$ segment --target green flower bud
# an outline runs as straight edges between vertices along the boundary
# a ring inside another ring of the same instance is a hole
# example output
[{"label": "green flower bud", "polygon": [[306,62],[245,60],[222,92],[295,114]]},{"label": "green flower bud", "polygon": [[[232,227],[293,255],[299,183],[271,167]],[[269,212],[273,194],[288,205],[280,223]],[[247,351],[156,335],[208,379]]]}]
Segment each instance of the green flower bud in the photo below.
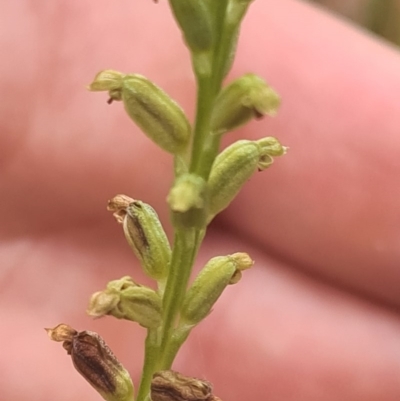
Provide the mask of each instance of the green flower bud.
[{"label": "green flower bud", "polygon": [[106,401],[134,401],[133,394],[134,390],[131,378],[128,372],[117,359],[105,342],[97,333],[89,331],[78,332],[66,324],[61,324],[52,329],[46,329],[49,336],[53,341],[63,342],[63,346],[71,357],[75,368]]},{"label": "green flower bud", "polygon": [[173,211],[181,212],[185,212],[193,208],[198,209],[204,208],[205,204],[204,196],[206,184],[203,178],[194,174],[184,174],[177,178],[168,196],[167,201]]},{"label": "green flower bud", "polygon": [[171,255],[171,251],[168,239],[155,211],[150,205],[140,201],[135,201],[130,203],[126,210],[126,214],[123,221],[123,228],[126,239],[139,260],[144,271],[152,278],[158,280],[164,280],[167,276]]},{"label": "green flower bud", "polygon": [[169,2],[175,17],[183,33],[186,42],[189,48],[194,52],[210,50],[213,42],[213,35],[211,21],[211,17],[209,14],[206,4],[204,0],[170,0]]},{"label": "green flower bud", "polygon": [[241,276],[241,271],[250,268],[254,263],[248,255],[244,253],[236,253],[231,255],[212,258],[200,272],[187,292],[184,298],[181,313],[181,320],[184,325],[194,325],[198,323],[206,317],[210,313],[213,306],[224,290],[229,284],[234,284],[238,282]]},{"label": "green flower bud", "polygon": [[274,137],[268,137],[257,141],[241,140],[234,143],[228,147],[218,155],[212,167],[208,183],[209,193],[209,220],[228,206],[238,193],[244,184],[257,169],[261,171],[272,165],[273,160],[272,156],[285,153],[286,149]]},{"label": "green flower bud", "polygon": [[132,249],[140,261],[145,272],[151,277],[157,280],[162,280],[166,278],[171,256],[171,249],[166,235],[155,211],[151,206],[143,202],[135,200],[124,195],[118,195],[109,200],[107,209],[112,212],[118,223],[122,223],[125,236]]},{"label": "green flower bud", "polygon": [[142,326],[146,328],[155,328],[159,327],[161,323],[162,307],[162,301],[160,295],[150,288],[142,286],[138,286],[136,287],[131,287],[121,292],[121,301],[119,305],[119,313],[121,313],[122,318],[137,322]]},{"label": "green flower bud", "polygon": [[175,227],[204,227],[206,220],[206,192],[207,186],[205,180],[201,177],[197,175],[188,173],[182,175],[177,178],[167,197],[167,201],[170,207],[172,214],[172,220]]},{"label": "green flower bud", "polygon": [[133,121],[141,128],[143,132],[159,146],[166,151],[175,154],[183,152],[189,143],[191,128],[189,123],[183,111],[177,103],[170,98],[168,94],[145,77],[136,74],[125,76],[122,86],[122,98],[126,111]]},{"label": "green flower bud", "polygon": [[105,315],[110,315],[119,319],[123,319],[137,322],[142,326],[148,328],[157,328],[161,322],[161,314],[162,304],[161,297],[153,290],[147,287],[137,284],[129,277],[123,277],[122,279],[109,282],[107,286],[106,290],[94,293],[90,300],[87,312],[91,317],[101,317]]},{"label": "green flower bud", "polygon": [[163,149],[173,154],[182,153],[188,145],[191,131],[191,127],[183,111],[179,105],[169,97],[169,95],[145,77],[137,74],[127,75],[111,70],[104,70],[97,74],[94,80],[88,87],[90,91],[108,91],[110,96],[109,102],[122,100],[127,113],[130,117],[141,129],[147,136]]},{"label": "green flower bud", "polygon": [[222,134],[240,127],[253,118],[259,119],[265,115],[273,116],[276,114],[280,101],[279,96],[259,77],[253,74],[247,74],[232,82],[222,90],[216,100],[212,116],[211,125],[211,130],[216,134]]}]

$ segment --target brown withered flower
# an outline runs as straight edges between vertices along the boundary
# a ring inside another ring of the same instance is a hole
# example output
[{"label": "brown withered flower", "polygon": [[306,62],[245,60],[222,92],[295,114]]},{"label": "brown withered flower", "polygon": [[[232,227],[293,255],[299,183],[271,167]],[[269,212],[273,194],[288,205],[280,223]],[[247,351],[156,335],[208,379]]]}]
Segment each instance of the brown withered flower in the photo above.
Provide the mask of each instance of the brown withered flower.
[{"label": "brown withered flower", "polygon": [[122,224],[122,223],[127,212],[126,211],[127,207],[135,200],[123,194],[119,194],[112,198],[112,199],[108,201],[107,210],[113,212],[113,215],[115,219],[116,219],[118,223]]},{"label": "brown withered flower", "polygon": [[63,342],[63,346],[71,357],[73,364],[76,369],[106,401],[133,401],[133,385],[128,372],[117,359],[105,342],[96,332],[86,331],[79,332],[65,324],[60,324],[52,329],[45,329],[52,341]]},{"label": "brown withered flower", "polygon": [[151,385],[151,401],[221,401],[220,399],[212,394],[212,385],[208,381],[202,380],[192,377],[185,376],[173,370],[165,370],[154,373]]}]

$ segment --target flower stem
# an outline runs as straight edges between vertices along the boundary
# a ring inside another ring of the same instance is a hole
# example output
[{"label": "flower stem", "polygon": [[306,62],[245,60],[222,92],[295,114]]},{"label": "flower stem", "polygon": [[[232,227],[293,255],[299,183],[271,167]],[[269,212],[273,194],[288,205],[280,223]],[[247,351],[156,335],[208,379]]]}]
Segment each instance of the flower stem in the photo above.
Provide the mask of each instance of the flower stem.
[{"label": "flower stem", "polygon": [[170,271],[167,282],[163,299],[163,317],[162,334],[159,355],[157,365],[157,369],[169,369],[172,362],[169,356],[170,350],[169,345],[183,298],[188,282],[198,247],[197,239],[199,238],[197,229],[177,229],[175,235]]},{"label": "flower stem", "polygon": [[159,335],[158,330],[153,330],[149,329],[147,335],[145,342],[145,355],[142,373],[140,384],[137,396],[137,401],[144,401],[147,397],[151,382],[152,376],[155,370],[155,363],[156,363],[159,350]]},{"label": "flower stem", "polygon": [[191,162],[190,167],[190,172],[195,173],[207,180],[209,174],[214,160],[217,154],[219,145],[219,136],[210,136],[210,124],[214,101],[219,89],[213,86],[213,76],[197,76],[197,85],[198,89],[197,94],[197,105],[195,126],[194,133]]}]

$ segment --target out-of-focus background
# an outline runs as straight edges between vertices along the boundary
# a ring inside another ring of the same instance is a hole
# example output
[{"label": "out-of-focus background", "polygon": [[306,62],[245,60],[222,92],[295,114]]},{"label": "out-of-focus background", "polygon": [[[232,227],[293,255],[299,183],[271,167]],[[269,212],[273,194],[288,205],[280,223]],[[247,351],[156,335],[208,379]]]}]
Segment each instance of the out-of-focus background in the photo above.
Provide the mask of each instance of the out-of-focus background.
[{"label": "out-of-focus background", "polygon": [[310,0],[311,2],[318,3],[327,8],[355,22],[399,46],[400,46],[400,0]]}]

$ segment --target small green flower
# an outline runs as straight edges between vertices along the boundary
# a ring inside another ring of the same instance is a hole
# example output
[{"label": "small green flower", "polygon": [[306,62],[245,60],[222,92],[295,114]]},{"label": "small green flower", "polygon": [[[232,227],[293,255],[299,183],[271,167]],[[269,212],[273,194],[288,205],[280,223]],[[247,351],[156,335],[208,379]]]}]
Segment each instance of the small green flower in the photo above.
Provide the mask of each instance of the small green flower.
[{"label": "small green flower", "polygon": [[274,116],[276,113],[280,103],[280,98],[261,78],[254,74],[246,74],[231,83],[222,90],[216,100],[212,116],[211,125],[212,132],[216,134],[222,134],[226,132],[231,131],[243,125],[253,118],[259,119],[265,115]]},{"label": "small green flower", "polygon": [[191,131],[191,127],[181,107],[165,92],[159,87],[143,76],[136,74],[125,76],[122,85],[122,99],[127,113],[131,118],[142,130],[145,134],[164,150],[173,154],[178,154],[183,152],[186,148],[189,142]]},{"label": "small green flower", "polygon": [[188,174],[183,174],[177,178],[168,195],[167,200],[172,213],[172,221],[175,227],[196,227],[203,228],[206,222],[207,192],[207,186],[205,180],[198,175],[186,173]]},{"label": "small green flower", "polygon": [[108,315],[121,319],[133,321],[138,323],[142,326],[148,328],[157,328],[161,322],[161,318],[162,304],[160,295],[150,288],[137,284],[130,277],[126,276],[123,278],[109,282],[105,290],[94,293],[91,297],[87,311],[89,315],[96,318]]},{"label": "small green flower", "polygon": [[163,149],[173,154],[180,154],[185,150],[189,142],[191,131],[191,127],[181,107],[164,91],[144,76],[137,74],[126,75],[113,70],[104,70],[97,74],[93,82],[89,85],[88,89],[92,91],[108,91],[110,98],[109,102],[122,100],[126,111],[129,116],[150,139]]},{"label": "small green flower", "polygon": [[238,282],[241,276],[241,271],[250,268],[254,263],[247,253],[236,253],[231,255],[212,258],[200,272],[187,292],[184,299],[181,314],[182,324],[190,326],[198,323],[206,317],[210,313],[213,306],[224,290],[229,284],[234,284]]},{"label": "small green flower", "polygon": [[128,243],[141,263],[143,269],[150,277],[159,281],[163,281],[167,276],[171,255],[171,251],[168,239],[155,211],[151,206],[141,201],[132,199],[123,195],[118,195],[108,202],[108,210],[113,211],[118,222],[122,223],[125,236]]},{"label": "small green flower", "polygon": [[236,196],[244,184],[257,170],[261,171],[269,167],[273,162],[273,156],[283,155],[286,151],[286,148],[282,146],[276,138],[268,137],[257,141],[241,140],[234,143],[228,147],[217,156],[211,171],[208,183],[209,195],[209,221],[217,214],[227,207]]}]

